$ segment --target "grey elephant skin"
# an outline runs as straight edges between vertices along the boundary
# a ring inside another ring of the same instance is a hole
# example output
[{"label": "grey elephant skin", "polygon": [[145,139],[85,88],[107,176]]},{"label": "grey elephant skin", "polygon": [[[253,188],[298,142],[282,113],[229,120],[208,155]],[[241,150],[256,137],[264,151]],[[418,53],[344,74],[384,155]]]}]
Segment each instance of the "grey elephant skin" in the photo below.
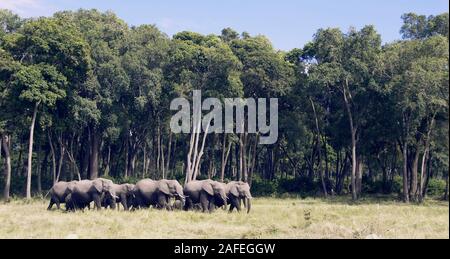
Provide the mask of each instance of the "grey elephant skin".
[{"label": "grey elephant skin", "polygon": [[205,180],[201,181],[192,181],[187,183],[184,188],[184,193],[186,196],[186,201],[185,210],[192,210],[196,204],[200,204],[203,212],[213,212],[216,207],[221,207],[227,205],[227,200],[226,187],[222,183],[211,180]]},{"label": "grey elephant skin", "polygon": [[184,206],[185,198],[183,191],[183,188],[178,181],[174,180],[162,180],[156,181],[149,179],[145,179],[138,182],[135,187],[134,191],[135,199],[135,203],[138,208],[148,208],[152,206],[159,209],[163,209],[172,210],[173,208],[170,204],[170,199],[174,198],[181,201]]},{"label": "grey elephant skin", "polygon": [[50,201],[49,205],[47,209],[51,210],[54,204],[55,205],[56,204],[58,211],[60,208],[60,204],[66,204],[66,210],[69,210],[70,208],[68,205],[69,201],[71,198],[71,193],[72,193],[77,182],[76,181],[68,182],[67,182],[62,181],[55,184],[54,185],[51,189],[49,193],[50,193]]},{"label": "grey elephant skin", "polygon": [[[102,207],[106,208],[114,206],[113,205],[113,203],[121,203],[125,211],[129,210],[132,205],[133,207],[135,195],[134,194],[135,185],[131,184],[113,184],[112,187],[117,198],[113,201],[113,197],[110,195],[103,195],[102,202]],[[119,206],[116,207],[119,208]]]},{"label": "grey elephant skin", "polygon": [[253,198],[250,191],[250,187],[248,183],[243,182],[239,181],[234,181],[227,184],[226,183],[226,188],[228,201],[230,205],[230,210],[228,211],[233,212],[234,208],[235,209],[239,212],[241,211],[241,201],[243,201],[244,205],[247,209],[247,213],[250,213],[251,207],[251,201]]},{"label": "grey elephant skin", "polygon": [[75,186],[71,195],[71,202],[74,209],[83,209],[88,206],[92,202],[94,202],[95,208],[99,211],[101,208],[101,203],[102,197],[114,197],[111,200],[111,208],[114,209],[116,208],[116,204],[115,200],[117,199],[113,185],[113,181],[101,178],[99,178],[95,180],[85,180],[77,182]]}]

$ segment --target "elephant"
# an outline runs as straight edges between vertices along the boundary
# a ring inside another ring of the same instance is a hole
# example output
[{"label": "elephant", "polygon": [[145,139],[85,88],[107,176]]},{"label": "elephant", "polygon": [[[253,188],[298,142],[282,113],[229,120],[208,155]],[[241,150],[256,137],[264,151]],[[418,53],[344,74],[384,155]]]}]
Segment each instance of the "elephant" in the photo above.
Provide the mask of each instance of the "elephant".
[{"label": "elephant", "polygon": [[228,211],[232,212],[235,208],[239,213],[241,210],[241,201],[243,201],[244,205],[247,209],[247,213],[250,213],[251,207],[251,199],[253,199],[250,191],[250,187],[248,183],[242,182],[233,181],[226,184],[227,196],[230,206],[230,210]]},{"label": "elephant", "polygon": [[71,195],[72,206],[76,209],[83,209],[87,207],[93,200],[96,209],[101,211],[101,205],[102,197],[111,197],[111,203],[110,205],[112,209],[116,209],[116,201],[118,198],[115,193],[113,186],[113,182],[110,180],[99,178],[95,180],[86,180],[80,181],[75,184],[74,189]]},{"label": "elephant", "polygon": [[145,179],[138,182],[135,187],[134,191],[136,207],[141,208],[148,208],[152,206],[159,209],[163,209],[172,210],[173,208],[170,204],[170,199],[174,198],[181,201],[183,207],[185,202],[185,197],[183,192],[183,188],[178,181],[174,180],[162,180],[156,181],[149,179]]},{"label": "elephant", "polygon": [[[120,185],[116,184],[112,184],[112,189],[114,190],[115,194],[118,198],[114,201],[116,203],[121,203],[125,211],[128,211],[130,208],[134,203],[134,196],[135,198],[134,191],[135,185],[131,184],[124,184]],[[106,208],[111,207],[112,207],[113,201],[112,202],[112,196],[108,195],[104,195],[102,198],[102,207]]]},{"label": "elephant", "polygon": [[224,185],[218,182],[211,180],[204,180],[202,181],[192,181],[187,183],[184,188],[184,192],[186,196],[186,201],[185,210],[192,210],[196,204],[200,204],[203,212],[213,212],[216,206],[218,207],[227,206],[227,198],[226,189]]},{"label": "elephant", "polygon": [[47,209],[47,210],[51,210],[54,204],[56,204],[58,211],[60,208],[60,204],[65,202],[66,206],[66,210],[70,210],[70,208],[68,205],[68,201],[70,200],[70,196],[77,182],[75,181],[70,182],[66,182],[60,181],[62,182],[55,183],[54,185],[49,192],[51,196],[49,205]]}]

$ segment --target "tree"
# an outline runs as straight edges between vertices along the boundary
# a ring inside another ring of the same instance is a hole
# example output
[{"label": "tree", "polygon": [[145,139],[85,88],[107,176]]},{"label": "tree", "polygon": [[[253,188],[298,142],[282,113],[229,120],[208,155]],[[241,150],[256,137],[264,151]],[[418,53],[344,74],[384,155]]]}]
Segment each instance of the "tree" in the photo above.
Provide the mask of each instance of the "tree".
[{"label": "tree", "polygon": [[352,196],[355,201],[361,193],[362,171],[357,167],[361,162],[357,149],[359,138],[364,127],[364,122],[365,108],[370,98],[366,95],[376,88],[376,74],[379,57],[381,50],[381,39],[372,26],[368,26],[359,31],[352,30],[346,35],[336,29],[319,30],[315,36],[312,48],[304,51],[313,55],[308,59],[318,64],[311,67],[309,78],[312,83],[317,85],[336,89],[342,97],[343,112],[347,115],[351,142],[352,172]]},{"label": "tree", "polygon": [[[168,53],[171,58],[166,68],[168,80],[171,84],[172,90],[177,96],[192,97],[191,93],[195,90],[201,90],[203,98],[213,97],[222,99],[226,96],[242,96],[242,85],[239,76],[239,72],[241,64],[228,45],[223,42],[219,37],[211,35],[207,36],[189,32],[183,32],[174,36],[174,44],[172,50]],[[195,180],[200,172],[200,167],[205,147],[207,143],[209,131],[205,130],[203,137],[201,136],[202,130],[201,125],[193,123],[187,156],[186,165],[186,181]],[[203,111],[193,111],[200,114]]]},{"label": "tree", "polygon": [[77,32],[71,23],[62,23],[62,21],[50,18],[42,18],[34,21],[29,21],[15,33],[9,34],[5,36],[5,48],[12,53],[13,57],[22,64],[21,68],[14,76],[14,92],[17,100],[22,101],[31,105],[31,122],[29,138],[29,146],[27,172],[27,198],[31,198],[31,185],[32,163],[34,130],[38,112],[41,105],[45,107],[54,107],[57,100],[65,98],[66,94],[67,79],[76,83],[84,79],[84,73],[89,66],[89,62],[86,57],[87,47],[84,42],[79,40]]},{"label": "tree", "polygon": [[[402,128],[403,175],[404,181],[403,188],[404,201],[409,202],[410,198],[414,201],[421,200],[424,194],[425,167],[430,151],[431,137],[438,115],[448,109],[448,39],[441,36],[435,36],[424,40],[416,40],[397,43],[389,46],[385,52],[390,56],[386,64],[393,74],[389,83],[397,108],[398,114],[397,122]],[[423,154],[422,166],[420,176],[420,183],[418,178],[419,170],[419,158]],[[407,179],[409,174],[412,179]]]},{"label": "tree", "polygon": [[20,18],[17,14],[12,13],[11,11],[3,9],[0,9],[0,39],[6,35],[8,33],[12,33],[18,30],[23,24],[24,20]]},{"label": "tree", "polygon": [[449,18],[448,13],[444,13],[440,15],[436,16],[432,16],[418,15],[414,13],[406,13],[402,17],[404,24],[401,29],[402,34],[404,39],[410,39],[414,40],[425,39],[436,35],[440,35],[444,36],[448,38],[449,34]]},{"label": "tree", "polygon": [[52,66],[39,64],[39,65],[23,66],[14,76],[13,82],[14,90],[18,95],[19,99],[31,104],[32,114],[30,129],[29,139],[28,166],[26,195],[27,199],[31,199],[31,183],[32,163],[33,149],[34,131],[38,110],[41,105],[50,107],[54,106],[57,100],[65,97],[66,78],[62,75]]},{"label": "tree", "polygon": [[14,118],[17,113],[14,113],[13,102],[11,96],[11,85],[12,77],[19,67],[18,63],[13,61],[12,57],[2,49],[0,47],[0,110],[2,111],[0,114],[0,160],[3,154],[5,162],[3,171],[4,173],[5,184],[3,192],[3,197],[5,201],[8,201],[10,196],[11,174],[11,133],[15,131]]},{"label": "tree", "polygon": [[128,26],[114,14],[110,12],[101,13],[96,10],[80,10],[76,12],[67,11],[56,13],[55,18],[61,21],[65,21],[75,25],[81,34],[80,39],[86,42],[90,47],[90,52],[87,60],[92,60],[85,74],[86,80],[76,86],[74,92],[71,107],[71,114],[75,120],[85,129],[88,141],[85,153],[88,154],[88,163],[82,168],[83,174],[85,170],[91,180],[99,177],[99,168],[100,148],[103,136],[108,131],[112,131],[117,125],[118,121],[116,115],[118,112],[118,105],[128,89],[129,85],[129,79],[125,71],[122,66],[119,54],[122,46],[125,41],[125,36],[128,32]]}]

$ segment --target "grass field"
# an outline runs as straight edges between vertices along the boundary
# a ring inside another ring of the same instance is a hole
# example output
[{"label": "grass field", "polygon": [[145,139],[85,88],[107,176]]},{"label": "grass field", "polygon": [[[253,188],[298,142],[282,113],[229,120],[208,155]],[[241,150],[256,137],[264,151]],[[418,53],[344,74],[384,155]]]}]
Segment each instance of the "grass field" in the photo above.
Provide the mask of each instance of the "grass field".
[{"label": "grass field", "polygon": [[423,205],[405,205],[398,202],[378,200],[367,200],[351,205],[347,200],[339,199],[326,201],[318,199],[285,199],[265,198],[254,200],[251,214],[229,214],[221,210],[211,214],[205,214],[194,212],[172,212],[152,210],[145,210],[134,212],[112,211],[90,211],[74,213],[67,213],[60,211],[46,211],[47,201],[39,200],[28,202],[17,200],[7,204],[0,204],[0,238],[162,238],[178,238],[182,239],[201,238],[218,238],[223,239],[246,238],[279,238],[283,239],[300,238],[313,239],[333,238],[353,238],[357,239],[378,238],[449,238],[449,202],[428,201]]}]

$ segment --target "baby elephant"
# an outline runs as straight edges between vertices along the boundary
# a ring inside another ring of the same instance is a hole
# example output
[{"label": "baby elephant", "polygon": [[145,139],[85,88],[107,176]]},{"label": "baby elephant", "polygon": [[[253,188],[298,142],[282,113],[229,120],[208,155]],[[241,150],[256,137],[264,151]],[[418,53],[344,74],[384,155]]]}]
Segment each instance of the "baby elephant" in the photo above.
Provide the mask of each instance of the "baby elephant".
[{"label": "baby elephant", "polygon": [[113,197],[109,195],[104,195],[102,198],[102,207],[106,208],[111,207],[113,203],[121,203],[125,211],[129,210],[132,205],[133,207],[135,197],[134,192],[135,185],[131,184],[124,184],[120,185],[116,184],[112,184],[112,188],[115,192],[116,198],[114,202],[112,201]]}]

